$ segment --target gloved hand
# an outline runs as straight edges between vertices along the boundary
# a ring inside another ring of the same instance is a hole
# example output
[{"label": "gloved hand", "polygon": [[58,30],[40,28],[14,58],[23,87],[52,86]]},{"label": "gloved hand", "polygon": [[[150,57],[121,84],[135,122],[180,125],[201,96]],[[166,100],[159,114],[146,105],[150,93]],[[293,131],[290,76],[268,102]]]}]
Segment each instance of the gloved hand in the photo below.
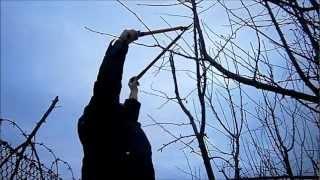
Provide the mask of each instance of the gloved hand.
[{"label": "gloved hand", "polygon": [[138,31],[132,29],[128,30],[127,29],[123,31],[119,38],[121,40],[128,44],[138,39]]},{"label": "gloved hand", "polygon": [[136,76],[132,77],[129,81],[128,85],[131,91],[138,91],[139,82],[138,81],[136,77],[134,77]]},{"label": "gloved hand", "polygon": [[139,83],[137,79],[137,77],[132,77],[129,81],[129,83],[128,84],[131,91],[129,97],[129,99],[133,99],[138,100],[138,89]]}]

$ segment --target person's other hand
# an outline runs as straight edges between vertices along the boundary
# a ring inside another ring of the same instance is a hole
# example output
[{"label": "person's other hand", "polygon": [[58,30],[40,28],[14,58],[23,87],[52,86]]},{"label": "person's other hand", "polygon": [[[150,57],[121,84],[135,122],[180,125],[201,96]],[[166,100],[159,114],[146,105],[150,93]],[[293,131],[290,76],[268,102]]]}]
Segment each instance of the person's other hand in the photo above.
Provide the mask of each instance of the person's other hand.
[{"label": "person's other hand", "polygon": [[128,30],[127,29],[123,31],[120,36],[120,40],[121,40],[127,43],[128,44],[138,39],[138,31],[132,29]]},{"label": "person's other hand", "polygon": [[138,91],[139,81],[138,83],[137,77],[132,77],[129,81],[128,85],[131,91]]}]

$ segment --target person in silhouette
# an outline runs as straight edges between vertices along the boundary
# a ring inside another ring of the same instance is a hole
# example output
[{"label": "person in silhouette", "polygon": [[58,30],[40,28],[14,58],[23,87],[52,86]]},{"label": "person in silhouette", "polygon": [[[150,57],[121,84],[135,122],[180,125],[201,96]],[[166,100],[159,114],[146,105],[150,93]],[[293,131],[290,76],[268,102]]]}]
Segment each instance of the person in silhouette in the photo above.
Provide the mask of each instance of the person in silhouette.
[{"label": "person in silhouette", "polygon": [[83,113],[78,122],[78,132],[80,140],[83,146],[84,155],[82,163],[82,180],[113,179],[127,179],[150,180],[155,179],[152,158],[151,146],[145,134],[141,128],[138,120],[140,105],[137,95],[139,83],[135,77],[131,78],[129,82],[129,86],[131,91],[129,98],[125,100],[124,104],[119,103],[119,97],[121,89],[121,83],[125,59],[128,49],[128,45],[133,41],[138,39],[138,32],[134,30],[124,30],[119,39],[113,40],[110,44],[106,52],[97,77],[93,90],[93,95],[89,103],[85,108]]}]

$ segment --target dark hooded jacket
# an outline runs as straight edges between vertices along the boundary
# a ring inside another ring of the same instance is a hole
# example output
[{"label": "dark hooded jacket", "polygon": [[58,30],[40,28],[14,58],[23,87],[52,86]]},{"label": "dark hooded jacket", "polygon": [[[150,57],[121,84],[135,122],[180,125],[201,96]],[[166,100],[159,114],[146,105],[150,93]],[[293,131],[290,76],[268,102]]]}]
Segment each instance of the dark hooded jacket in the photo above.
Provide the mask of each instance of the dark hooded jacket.
[{"label": "dark hooded jacket", "polygon": [[80,118],[78,124],[78,133],[83,147],[84,155],[82,167],[82,180],[112,179],[129,179],[150,180],[154,180],[154,172],[151,155],[151,146],[138,121],[140,103],[134,99],[127,99],[124,104],[119,104],[119,96],[121,89],[121,84],[124,61],[128,48],[127,44],[117,40],[109,45],[99,70],[97,80],[94,85],[93,95],[89,103],[85,108],[83,114]]}]

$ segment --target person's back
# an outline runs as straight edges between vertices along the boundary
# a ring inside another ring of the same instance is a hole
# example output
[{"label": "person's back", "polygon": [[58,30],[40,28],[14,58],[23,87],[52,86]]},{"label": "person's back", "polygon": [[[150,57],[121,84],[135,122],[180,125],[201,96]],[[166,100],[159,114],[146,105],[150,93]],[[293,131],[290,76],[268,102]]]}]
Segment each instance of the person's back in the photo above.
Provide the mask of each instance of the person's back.
[{"label": "person's back", "polygon": [[[78,126],[79,135],[84,151],[84,155],[82,171],[82,179],[106,179],[110,178],[123,179],[154,179],[154,172],[151,157],[151,147],[149,142],[138,122],[140,104],[137,100],[137,81],[131,81],[130,87],[131,91],[130,98],[126,100],[124,104],[119,104],[119,96],[121,88],[121,83],[124,60],[128,49],[128,43],[118,40],[109,46],[100,68],[97,80],[94,86],[94,94],[79,121]],[[129,33],[124,32],[125,39]]]}]

